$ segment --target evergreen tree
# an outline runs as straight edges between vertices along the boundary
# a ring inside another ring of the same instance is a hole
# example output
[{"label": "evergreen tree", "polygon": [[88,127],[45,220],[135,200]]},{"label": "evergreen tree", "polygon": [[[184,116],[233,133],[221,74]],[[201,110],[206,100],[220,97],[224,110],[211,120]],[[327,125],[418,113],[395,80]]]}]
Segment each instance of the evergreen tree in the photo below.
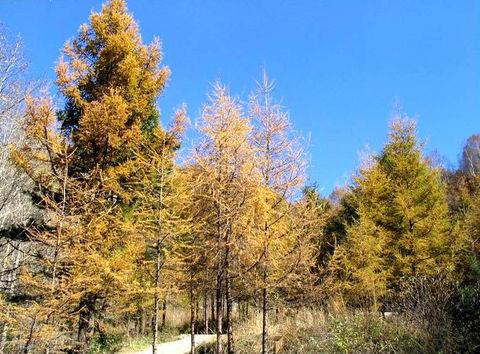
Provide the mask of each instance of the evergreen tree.
[{"label": "evergreen tree", "polygon": [[57,133],[56,121],[52,102],[47,98],[33,99],[27,98],[25,133],[28,141],[13,151],[12,157],[16,164],[30,179],[33,185],[32,198],[44,212],[42,220],[29,226],[25,233],[29,241],[29,246],[26,250],[29,256],[22,268],[15,296],[28,300],[16,304],[14,311],[17,318],[12,322],[10,348],[22,348],[24,352],[43,349],[47,351],[69,348],[70,344],[67,334],[72,330],[66,326],[66,321],[76,321],[71,313],[77,304],[74,287],[68,270],[77,260],[71,246],[80,228],[77,216],[84,203],[88,204],[87,199],[81,199],[81,193],[76,182],[68,174],[72,158],[68,150],[68,142]]},{"label": "evergreen tree", "polygon": [[[69,137],[74,158],[71,175],[83,182],[85,190],[94,191],[90,197],[98,202],[89,204],[96,209],[84,209],[81,216],[88,228],[79,244],[78,254],[85,256],[88,271],[83,270],[82,295],[79,303],[83,310],[79,314],[78,342],[84,343],[88,340],[87,335],[90,329],[92,315],[99,308],[106,308],[111,302],[122,303],[122,296],[133,291],[136,284],[132,267],[143,252],[141,234],[130,228],[128,210],[133,199],[128,186],[134,170],[130,168],[136,151],[164,135],[158,125],[158,111],[155,105],[168,77],[168,70],[160,66],[161,53],[158,39],[150,45],[143,45],[137,24],[129,13],[123,0],[111,0],[105,4],[100,12],[91,14],[89,24],[82,25],[76,38],[65,45],[64,56],[57,66],[57,83],[66,100],[65,108],[59,114],[63,132]],[[130,285],[130,290],[122,291],[123,286],[114,287],[114,279]],[[90,279],[96,279],[96,284],[110,284],[99,289],[91,283]],[[97,217],[99,210],[105,210],[102,219]],[[132,264],[126,267],[120,266],[123,262]]]},{"label": "evergreen tree", "polygon": [[249,120],[243,116],[240,106],[236,100],[230,96],[225,87],[216,84],[209,102],[203,109],[200,130],[203,138],[200,144],[195,149],[192,163],[196,171],[197,183],[195,183],[195,199],[204,210],[199,221],[205,226],[206,239],[205,247],[212,247],[210,256],[214,264],[216,296],[216,318],[217,352],[220,352],[223,316],[222,303],[224,297],[226,303],[227,349],[228,353],[233,353],[233,339],[232,318],[233,304],[232,283],[237,274],[238,253],[245,241],[245,231],[242,227],[242,216],[246,214],[252,198],[254,190],[252,186],[254,180],[253,165],[253,153],[249,138],[251,127]]},{"label": "evergreen tree", "polygon": [[262,80],[250,97],[249,108],[251,117],[255,127],[252,142],[255,154],[255,167],[257,171],[258,178],[256,230],[254,246],[259,256],[257,269],[261,292],[262,314],[262,353],[269,352],[268,331],[268,315],[270,308],[271,298],[288,278],[289,271],[296,262],[298,269],[302,268],[297,257],[302,252],[308,254],[308,250],[300,246],[309,245],[308,234],[303,234],[303,239],[299,237],[296,228],[297,222],[293,208],[300,206],[292,203],[303,186],[306,165],[304,157],[304,150],[298,138],[294,133],[288,115],[273,98],[274,84],[264,71]]},{"label": "evergreen tree", "polygon": [[346,272],[344,279],[347,289],[356,282],[373,284],[368,288],[376,289],[373,300],[399,285],[403,277],[432,274],[439,271],[448,273],[453,271],[454,265],[453,259],[454,247],[449,223],[445,189],[438,170],[431,167],[423,156],[415,135],[415,125],[413,121],[402,118],[393,121],[388,142],[380,154],[374,157],[369,165],[361,169],[353,187],[354,203],[359,220],[348,229],[346,243],[338,250],[337,255],[343,254],[340,264]]},{"label": "evergreen tree", "polygon": [[[153,351],[156,352],[156,348],[159,326],[160,301],[167,296],[167,284],[173,284],[175,277],[171,280],[164,276],[164,270],[171,262],[168,256],[178,240],[177,234],[183,229],[188,221],[187,214],[180,214],[184,207],[181,193],[185,192],[180,184],[185,181],[178,176],[180,172],[176,170],[174,159],[187,123],[186,109],[183,107],[176,112],[172,126],[167,132],[159,127],[153,128],[150,139],[145,139],[144,143],[137,147],[135,151],[135,158],[123,169],[124,175],[129,181],[129,193],[134,201],[132,208],[133,228],[144,236],[145,248],[145,254],[139,261],[143,266],[153,263],[153,269],[148,268],[147,274],[153,274],[150,284],[143,284],[147,288],[151,288],[153,293],[153,318],[152,322],[153,344]],[[138,269],[138,274],[144,274],[146,270]],[[180,217],[185,215],[185,219]]]},{"label": "evergreen tree", "polygon": [[70,134],[78,159],[76,168],[87,173],[96,166],[103,168],[120,163],[132,155],[129,150],[137,144],[143,133],[151,131],[158,123],[159,114],[156,105],[156,100],[163,89],[169,74],[168,69],[160,66],[162,57],[159,40],[155,40],[151,45],[143,45],[137,24],[127,10],[125,0],[111,0],[104,5],[101,11],[92,13],[89,24],[83,24],[77,36],[64,47],[63,56],[57,66],[57,83],[66,100],[65,108],[59,114],[64,132]]},{"label": "evergreen tree", "polygon": [[459,251],[457,259],[457,272],[463,280],[470,281],[477,278],[480,273],[478,262],[478,246],[476,246],[478,238],[475,233],[475,216],[478,211],[478,196],[480,188],[480,179],[478,174],[479,134],[474,134],[468,138],[461,155],[458,169],[451,171],[445,171],[445,177],[448,187],[448,200],[450,215],[456,240],[456,246]]},{"label": "evergreen tree", "polygon": [[[142,44],[137,25],[127,10],[124,0],[113,0],[106,3],[100,13],[92,13],[89,24],[82,25],[78,36],[64,47],[64,55],[57,67],[57,83],[66,100],[65,108],[56,117],[62,128],[62,135],[52,121],[51,106],[38,103],[38,107],[33,107],[28,122],[30,126],[25,145],[17,154],[18,163],[32,176],[46,220],[47,230],[37,229],[27,230],[31,238],[45,244],[48,264],[52,263],[54,278],[61,277],[64,290],[56,292],[62,301],[62,312],[75,316],[63,322],[57,313],[58,326],[67,328],[70,333],[76,332],[76,340],[66,346],[80,352],[85,351],[94,332],[101,331],[98,323],[111,323],[121,318],[122,314],[130,312],[132,295],[139,292],[137,261],[144,255],[145,245],[144,235],[133,228],[129,211],[135,198],[129,188],[133,173],[132,164],[141,146],[154,145],[164,134],[158,123],[158,113],[155,104],[168,76],[168,70],[160,67],[161,54],[158,41],[149,46]],[[28,270],[29,284],[45,284],[45,272],[38,272],[39,265],[32,265]],[[63,178],[69,187],[66,193],[59,193],[58,180],[64,171],[68,172]],[[36,329],[41,318],[31,313],[32,328]],[[67,150],[60,154],[51,146],[58,146],[60,141]],[[67,226],[50,220],[64,220],[67,216],[70,220]],[[52,237],[59,234],[58,239],[64,248],[60,249]],[[116,316],[108,315],[108,308],[116,308]],[[55,322],[48,318],[47,325]],[[32,338],[33,332],[25,338]],[[52,227],[58,231],[48,231]]]}]

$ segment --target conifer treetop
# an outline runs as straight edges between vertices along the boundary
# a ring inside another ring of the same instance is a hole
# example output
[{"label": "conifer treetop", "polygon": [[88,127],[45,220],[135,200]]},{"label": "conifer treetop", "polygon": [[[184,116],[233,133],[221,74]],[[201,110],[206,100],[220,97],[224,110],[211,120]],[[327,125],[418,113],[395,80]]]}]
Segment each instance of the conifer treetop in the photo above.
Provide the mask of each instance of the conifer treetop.
[{"label": "conifer treetop", "polygon": [[128,11],[124,0],[111,0],[105,4],[100,12],[92,12],[89,23],[83,24],[75,38],[64,45],[63,54],[56,67],[57,81],[60,91],[66,97],[66,106],[60,117],[63,122],[63,130],[74,131],[78,129],[82,114],[88,104],[95,101],[99,101],[113,92],[125,100],[128,107],[129,115],[128,124],[133,126],[138,120],[144,129],[153,127],[157,122],[158,113],[155,107],[155,101],[164,88],[169,75],[168,68],[161,66],[162,55],[160,42],[157,37],[150,45],[143,44],[137,23]]}]

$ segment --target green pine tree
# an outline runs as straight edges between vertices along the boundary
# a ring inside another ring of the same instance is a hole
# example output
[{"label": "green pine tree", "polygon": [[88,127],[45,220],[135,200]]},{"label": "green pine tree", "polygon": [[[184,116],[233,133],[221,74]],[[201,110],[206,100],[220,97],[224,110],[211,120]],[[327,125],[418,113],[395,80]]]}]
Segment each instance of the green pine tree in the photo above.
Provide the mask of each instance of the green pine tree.
[{"label": "green pine tree", "polygon": [[63,56],[57,66],[57,83],[66,103],[59,115],[64,133],[70,134],[79,159],[77,169],[86,172],[95,167],[107,168],[132,156],[128,153],[145,132],[151,132],[158,124],[159,113],[156,107],[156,100],[163,90],[169,75],[169,70],[161,65],[162,54],[158,39],[149,45],[143,44],[136,22],[128,11],[124,0],[110,0],[103,6],[102,10],[91,14],[89,23],[81,26],[78,35],[71,41],[67,42],[63,50]]},{"label": "green pine tree", "polygon": [[403,117],[393,121],[388,141],[380,154],[373,157],[369,164],[361,169],[352,189],[353,199],[357,215],[357,222],[347,228],[347,240],[336,251],[332,263],[333,269],[340,269],[344,283],[344,289],[355,295],[360,291],[363,295],[370,294],[373,303],[390,289],[397,288],[404,277],[433,274],[440,271],[451,272],[454,268],[454,251],[449,222],[445,188],[441,181],[439,171],[431,166],[428,161],[422,154],[422,145],[418,143],[416,136],[416,123]]}]

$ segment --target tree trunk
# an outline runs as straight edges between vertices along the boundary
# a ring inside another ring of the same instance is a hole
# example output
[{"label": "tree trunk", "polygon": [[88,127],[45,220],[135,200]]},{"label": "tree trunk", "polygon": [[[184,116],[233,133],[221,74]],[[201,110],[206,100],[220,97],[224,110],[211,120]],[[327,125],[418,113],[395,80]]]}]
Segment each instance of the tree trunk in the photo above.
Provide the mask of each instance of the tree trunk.
[{"label": "tree trunk", "polygon": [[89,329],[90,331],[91,321],[95,308],[96,297],[92,294],[88,294],[80,301],[79,308],[80,306],[79,317],[78,329],[77,338],[78,346],[77,352],[81,353],[85,352],[89,340],[88,335]]},{"label": "tree trunk", "polygon": [[215,303],[216,307],[215,315],[216,325],[216,352],[217,354],[221,354],[222,347],[221,345],[222,323],[223,318],[222,317],[222,293],[221,289],[222,283],[221,274],[217,274],[216,295]]},{"label": "tree trunk", "polygon": [[232,297],[231,292],[230,277],[228,273],[227,272],[225,281],[226,287],[226,313],[227,339],[227,353],[229,354],[233,354],[234,352],[234,341],[233,337],[232,316]]},{"label": "tree trunk", "polygon": [[78,352],[82,352],[86,346],[87,340],[87,335],[89,328],[89,315],[85,313],[80,313],[79,318],[78,332],[77,337],[78,345],[79,349]]},{"label": "tree trunk", "polygon": [[36,315],[35,315],[32,321],[32,323],[29,330],[29,334],[26,342],[23,348],[23,352],[24,354],[28,354],[32,340],[36,324]]},{"label": "tree trunk", "polygon": [[142,336],[145,335],[146,324],[147,318],[146,320],[147,315],[145,309],[142,309],[140,321],[140,333]]},{"label": "tree trunk", "polygon": [[[224,270],[224,256],[225,248],[224,241],[222,233],[222,226],[221,221],[223,216],[222,207],[220,203],[216,203],[217,213],[217,251],[218,253],[217,258],[216,281],[216,353],[221,354],[222,350],[221,336],[222,332],[223,310],[223,297],[222,290]],[[221,170],[218,176],[222,175]]]},{"label": "tree trunk", "polygon": [[[265,221],[264,227],[265,249],[263,264],[263,275],[262,279],[263,283],[262,292],[262,354],[268,353],[268,300],[267,283],[268,277],[267,270],[269,253],[268,242],[269,228],[269,224]],[[269,185],[269,180],[267,177],[266,184]]]},{"label": "tree trunk", "polygon": [[231,290],[230,267],[230,244],[229,246],[230,238],[230,234],[231,230],[229,229],[226,239],[225,246],[225,262],[224,260],[225,268],[225,297],[226,315],[227,337],[227,354],[233,354],[234,350],[233,330],[232,325],[232,297]]},{"label": "tree trunk", "polygon": [[[152,325],[153,338],[152,342],[152,350],[153,354],[157,354],[157,344],[159,321],[159,314],[160,298],[159,291],[161,282],[162,254],[162,218],[157,219],[157,223],[158,231],[157,229],[156,252],[156,262],[155,285],[154,312],[154,317]],[[165,175],[164,170],[164,159],[165,145],[166,141],[164,136],[163,143],[161,154],[161,162],[159,200],[159,205],[163,210],[164,184],[164,179]]]},{"label": "tree trunk", "polygon": [[211,310],[211,320],[213,324],[215,321],[216,316],[215,313],[215,294],[212,292],[210,300]]},{"label": "tree trunk", "polygon": [[195,309],[196,313],[195,314],[195,318],[198,320],[200,317],[200,305],[199,300],[200,299],[196,298]]},{"label": "tree trunk", "polygon": [[[226,291],[224,295],[222,298],[222,311],[224,312],[222,312],[224,317],[226,317],[227,311],[227,310]],[[222,324],[225,325],[225,323]],[[226,318],[225,319],[226,321]]]},{"label": "tree trunk", "polygon": [[209,330],[208,325],[208,300],[207,293],[205,290],[203,300],[203,311],[204,329],[204,333],[207,334],[208,334]]},{"label": "tree trunk", "polygon": [[[268,353],[268,301],[268,297],[266,285],[265,284],[262,290],[262,354],[264,354]],[[266,279],[266,272],[264,272],[264,279]]]},{"label": "tree trunk", "polygon": [[158,324],[159,304],[159,298],[158,294],[155,294],[154,303],[154,311],[152,323],[152,332],[153,336],[152,343],[152,350],[153,354],[157,353],[157,348],[158,328]]},{"label": "tree trunk", "polygon": [[162,317],[161,328],[164,329],[165,329],[166,324],[166,320],[167,304],[166,297],[164,297],[162,307]]},{"label": "tree trunk", "polygon": [[153,336],[152,341],[152,350],[153,354],[157,354],[157,344],[159,325],[159,318],[160,296],[159,292],[160,284],[161,260],[161,241],[159,236],[156,245],[156,259],[155,282],[154,305],[154,309],[152,325],[152,332]]},{"label": "tree trunk", "polygon": [[190,353],[193,354],[195,353],[195,331],[196,311],[196,301],[194,297],[193,290],[193,285],[192,283],[190,290],[190,328],[191,346]]}]

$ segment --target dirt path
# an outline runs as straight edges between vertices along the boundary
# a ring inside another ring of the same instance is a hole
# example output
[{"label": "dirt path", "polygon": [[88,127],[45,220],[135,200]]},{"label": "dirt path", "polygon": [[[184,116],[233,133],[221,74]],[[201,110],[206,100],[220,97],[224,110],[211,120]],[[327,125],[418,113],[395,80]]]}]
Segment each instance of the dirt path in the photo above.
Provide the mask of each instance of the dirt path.
[{"label": "dirt path", "polygon": [[[163,343],[158,344],[157,354],[182,354],[189,353],[191,348],[190,335],[182,335],[181,338],[175,341]],[[195,337],[195,342],[196,346],[203,344],[215,342],[216,338],[215,334],[211,335],[197,334]],[[152,348],[150,347],[144,350],[132,353],[131,354],[152,354]]]}]

